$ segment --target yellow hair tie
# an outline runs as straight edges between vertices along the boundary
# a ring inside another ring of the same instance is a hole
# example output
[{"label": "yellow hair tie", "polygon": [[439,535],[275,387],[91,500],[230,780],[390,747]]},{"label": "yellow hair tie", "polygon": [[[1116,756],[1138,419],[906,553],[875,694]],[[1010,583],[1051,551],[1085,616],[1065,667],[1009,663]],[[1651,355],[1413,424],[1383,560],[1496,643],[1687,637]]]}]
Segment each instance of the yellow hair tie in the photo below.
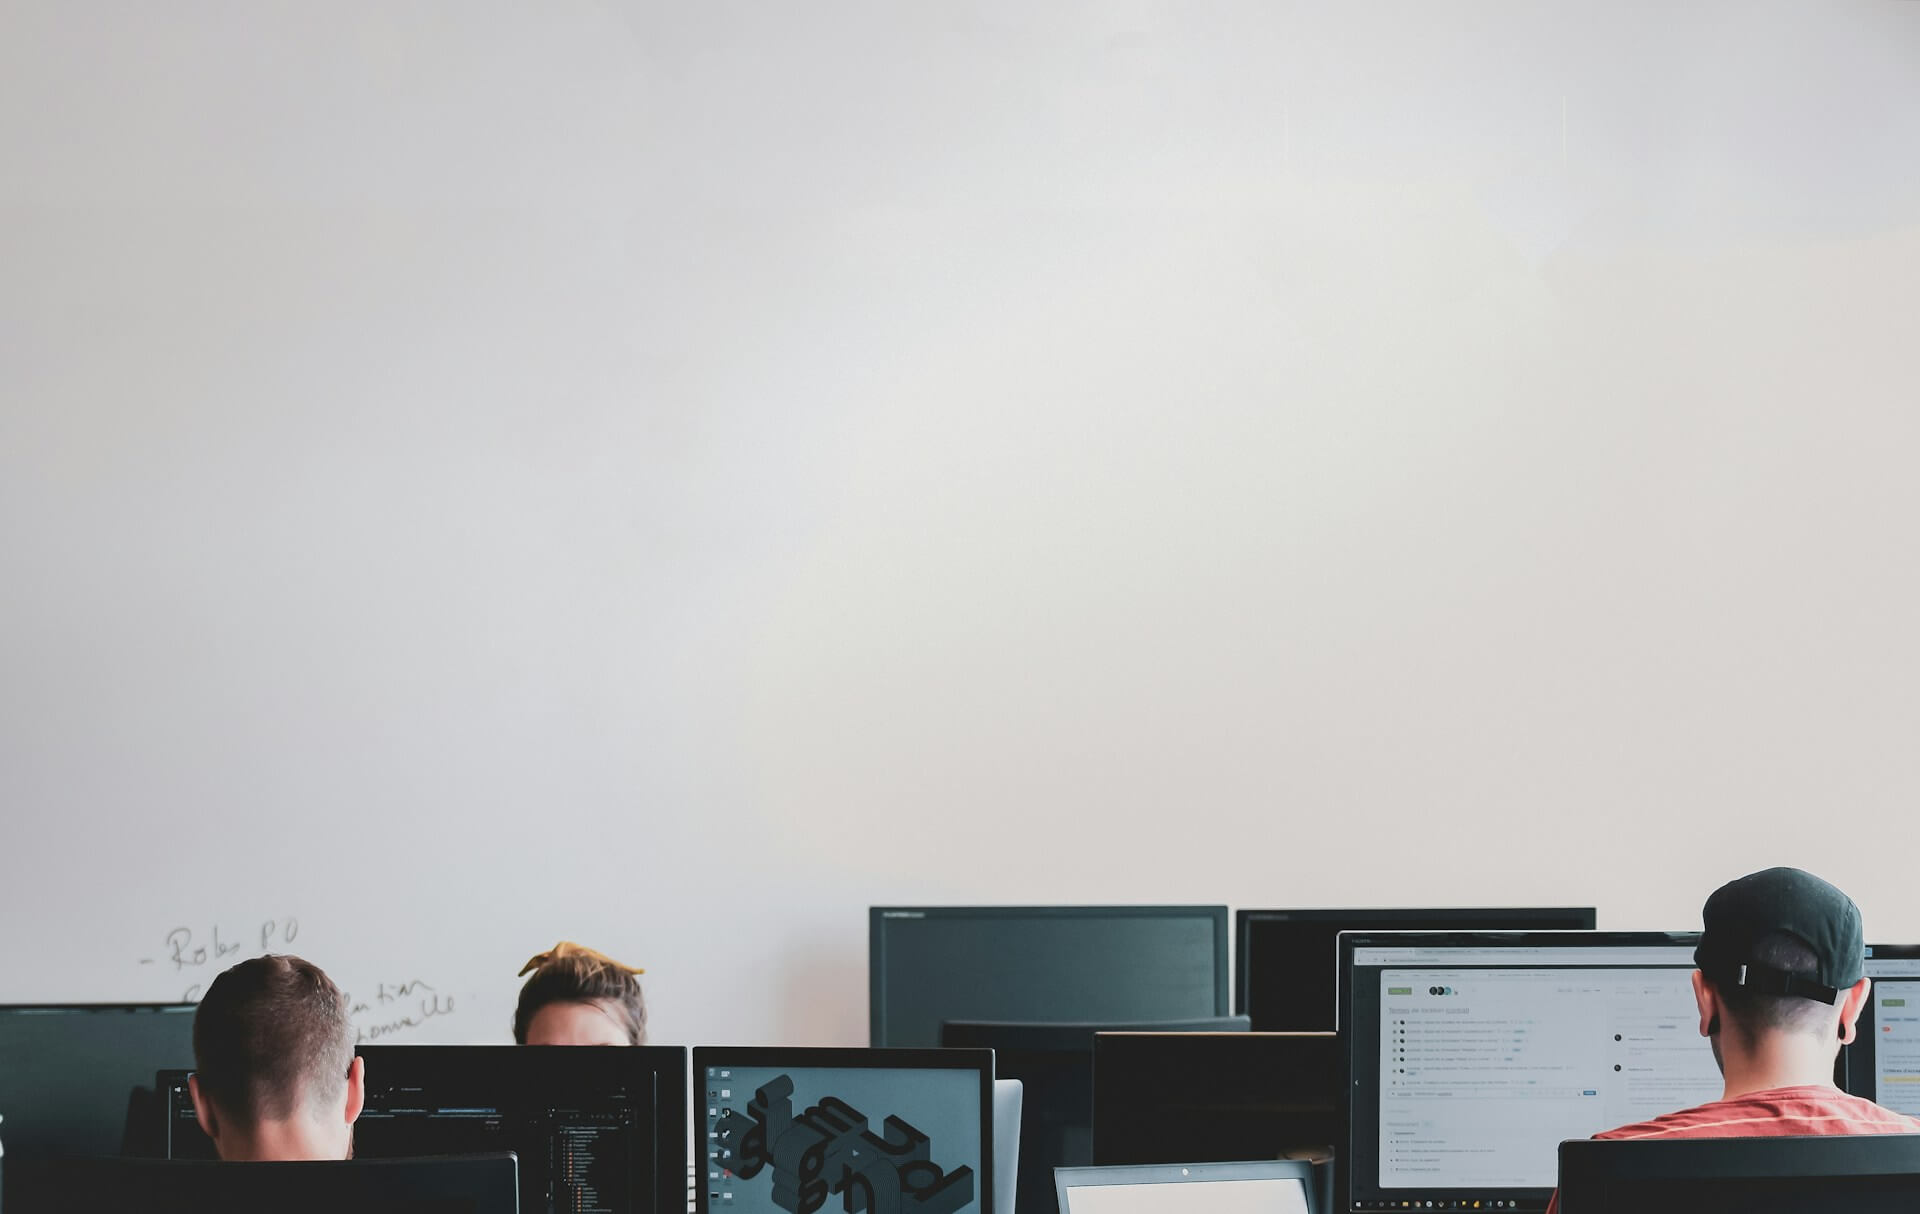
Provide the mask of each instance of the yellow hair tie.
[{"label": "yellow hair tie", "polygon": [[582,956],[608,967],[633,975],[643,974],[646,970],[620,963],[593,949],[568,941],[561,941],[552,949],[536,955],[524,965],[517,976],[523,976],[554,961],[570,956]]}]

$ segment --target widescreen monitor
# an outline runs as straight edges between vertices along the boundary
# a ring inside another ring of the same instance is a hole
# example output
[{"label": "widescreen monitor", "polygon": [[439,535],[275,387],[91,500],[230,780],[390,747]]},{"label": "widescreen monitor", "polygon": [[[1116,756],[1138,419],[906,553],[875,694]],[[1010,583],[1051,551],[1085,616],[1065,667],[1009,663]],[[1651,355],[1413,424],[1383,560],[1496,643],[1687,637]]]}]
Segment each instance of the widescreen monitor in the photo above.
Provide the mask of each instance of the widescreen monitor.
[{"label": "widescreen monitor", "polygon": [[1242,909],[1236,914],[1235,1011],[1249,1017],[1256,1032],[1332,1032],[1337,1030],[1338,936],[1342,931],[1587,930],[1596,926],[1596,911],[1590,907],[1536,908],[1475,908],[1269,909]]},{"label": "widescreen monitor", "polygon": [[9,1214],[344,1214],[515,1214],[520,1209],[515,1160],[510,1153],[457,1158],[239,1163],[133,1159],[91,1159],[9,1162],[5,1170]]},{"label": "widescreen monitor", "polygon": [[873,1050],[810,1048],[699,1047],[693,1051],[697,1134],[696,1214],[796,1214],[801,1211],[838,1210],[924,1214],[996,1214],[993,1149],[993,1055],[986,1050]]},{"label": "widescreen monitor", "polygon": [[1671,1140],[1569,1141],[1560,1145],[1561,1214],[1909,1214],[1920,1207],[1920,1133]]},{"label": "widescreen monitor", "polygon": [[1057,906],[1047,907],[875,907],[870,910],[870,1041],[877,1047],[937,1047],[941,1023],[951,1020],[1090,1022],[1118,1023],[1193,1019],[1228,1015],[1228,926],[1225,906]]},{"label": "widescreen monitor", "polygon": [[[356,1051],[365,1059],[366,1104],[353,1130],[356,1159],[513,1152],[518,1156],[523,1209],[529,1214],[583,1214],[604,1210],[649,1214],[678,1214],[685,1209],[687,1173],[687,1051],[681,1047],[412,1046],[367,1044]],[[213,1147],[198,1127],[184,1075],[169,1076],[168,1157],[210,1159]]]},{"label": "widescreen monitor", "polygon": [[1102,1032],[1096,1036],[1093,1060],[1092,1155],[1096,1165],[1168,1164],[1292,1158],[1325,1159],[1344,1135],[1340,1100],[1344,1060],[1336,1034]]},{"label": "widescreen monitor", "polygon": [[1694,933],[1350,933],[1342,935],[1342,1005],[1349,1113],[1339,1200],[1348,1211],[1414,1208],[1543,1210],[1555,1185],[1559,1143],[1720,1098],[1724,1087],[1708,1041],[1701,1037],[1692,986]]},{"label": "widescreen monitor", "polygon": [[190,1004],[103,1004],[95,1005],[0,1005],[0,1140],[10,1161],[120,1155],[140,1115],[158,1106],[141,1100],[152,1097],[157,1071],[193,1066],[192,1028],[195,1008]]},{"label": "widescreen monitor", "polygon": [[1224,1017],[1190,1021],[1119,1025],[1102,1024],[953,1021],[942,1024],[941,1047],[989,1049],[994,1052],[996,1075],[1021,1081],[1024,1087],[1016,1208],[1023,1214],[1050,1214],[1054,1197],[1053,1171],[1059,1167],[1092,1165],[1093,1053],[1097,1035],[1110,1029],[1155,1030],[1164,1032],[1245,1033],[1245,1017]]},{"label": "widescreen monitor", "polygon": [[1892,1111],[1920,1118],[1920,946],[1869,945],[1864,973],[1873,983],[1868,1001],[1858,1024],[1855,1042],[1843,1049],[1844,1085],[1850,1093],[1875,1101]]}]

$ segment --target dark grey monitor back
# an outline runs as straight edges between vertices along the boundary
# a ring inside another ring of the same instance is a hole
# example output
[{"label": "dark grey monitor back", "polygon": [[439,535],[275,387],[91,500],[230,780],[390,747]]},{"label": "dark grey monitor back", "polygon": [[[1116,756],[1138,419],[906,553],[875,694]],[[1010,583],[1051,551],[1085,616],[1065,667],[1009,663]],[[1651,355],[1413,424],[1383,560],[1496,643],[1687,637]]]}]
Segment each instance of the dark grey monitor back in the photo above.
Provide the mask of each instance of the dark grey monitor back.
[{"label": "dark grey monitor back", "polygon": [[1560,1198],[1562,1214],[1828,1214],[1904,1214],[1920,1208],[1920,1134],[1895,1134],[1678,1140],[1568,1141],[1560,1146]]},{"label": "dark grey monitor back", "polygon": [[[0,1005],[0,1141],[9,1160],[58,1159],[121,1154],[131,1109],[139,1119],[134,1128],[155,1120],[151,1093],[158,1070],[192,1067],[193,1005],[100,1004],[96,1005]],[[137,1088],[144,1103],[134,1110]]]},{"label": "dark grey monitor back", "polygon": [[1344,931],[1379,931],[1592,930],[1596,923],[1596,909],[1589,907],[1535,908],[1499,907],[1489,908],[1263,909],[1241,909],[1236,916],[1235,1011],[1248,1016],[1256,1032],[1333,1032],[1337,1029],[1338,973],[1338,935]]},{"label": "dark grey monitor back", "polygon": [[[522,1208],[530,1214],[565,1214],[607,1206],[631,1214],[680,1214],[685,1205],[688,1130],[687,1053],[683,1047],[363,1045],[356,1048],[365,1065],[365,1106],[355,1126],[355,1152],[363,1160],[514,1152],[517,1156]],[[184,1074],[165,1075],[168,1101],[164,1152],[174,1160],[214,1159],[213,1145],[200,1130]]]},{"label": "dark grey monitor back", "polygon": [[870,910],[870,1038],[873,1046],[930,1047],[939,1045],[941,1023],[951,1020],[1008,1021],[1153,1022],[1197,1019],[1227,1015],[1228,926],[1225,906],[1088,906],[1084,907],[875,907]]},{"label": "dark grey monitor back", "polygon": [[6,1208],[28,1214],[134,1214],[340,1214],[519,1214],[516,1160],[511,1154],[478,1154],[455,1158],[240,1163],[128,1159],[36,1161],[6,1168]]},{"label": "dark grey monitor back", "polygon": [[1096,1037],[1093,1060],[1092,1145],[1095,1165],[1145,1165],[1329,1156],[1346,1131],[1340,1116],[1344,1061],[1337,1034],[1187,1033],[1102,1032]]}]

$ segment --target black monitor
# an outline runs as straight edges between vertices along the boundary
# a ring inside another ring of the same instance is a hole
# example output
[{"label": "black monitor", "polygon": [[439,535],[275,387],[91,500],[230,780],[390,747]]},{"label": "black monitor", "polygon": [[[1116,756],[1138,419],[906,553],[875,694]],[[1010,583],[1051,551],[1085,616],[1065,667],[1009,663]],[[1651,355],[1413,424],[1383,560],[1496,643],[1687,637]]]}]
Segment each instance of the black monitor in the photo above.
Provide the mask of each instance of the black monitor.
[{"label": "black monitor", "polygon": [[1843,1049],[1844,1086],[1851,1094],[1875,1101],[1890,1110],[1911,1116],[1920,1116],[1920,946],[1869,945],[1864,973],[1874,984],[1858,1025],[1855,1043]]},{"label": "black monitor", "polygon": [[92,1005],[0,1005],[0,1140],[10,1161],[120,1155],[129,1136],[131,1112],[142,1111],[141,1093],[151,1093],[157,1071],[193,1065],[192,1029],[195,1008],[190,1004],[100,1004]]},{"label": "black monitor", "polygon": [[25,1169],[10,1161],[5,1169],[6,1209],[24,1214],[100,1214],[103,1210],[148,1214],[330,1214],[516,1214],[519,1208],[514,1156],[509,1153],[458,1158],[252,1163],[126,1159],[90,1159],[29,1162]]},{"label": "black monitor", "polygon": [[1248,1016],[1256,1032],[1332,1032],[1337,1030],[1338,934],[1344,931],[1587,930],[1596,927],[1596,910],[1590,907],[1536,908],[1242,909],[1236,914],[1235,1011]]},{"label": "black monitor", "polygon": [[832,1209],[921,1214],[995,1214],[992,1148],[993,1054],[983,1050],[878,1050],[805,1048],[699,1047],[692,1052],[698,1110],[696,1214],[775,1214]]},{"label": "black monitor", "polygon": [[1349,1113],[1337,1199],[1349,1212],[1407,1208],[1544,1210],[1555,1184],[1557,1144],[1720,1098],[1724,1087],[1709,1043],[1701,1037],[1691,978],[1697,935],[1681,933],[1350,933],[1342,935],[1341,1005]]},{"label": "black monitor", "polygon": [[[605,1209],[646,1214],[678,1214],[685,1209],[687,1132],[686,1050],[682,1047],[409,1046],[368,1044],[356,1050],[365,1060],[367,1101],[353,1132],[356,1159],[513,1152],[518,1155],[523,1208],[530,1214],[568,1214]],[[169,1157],[212,1158],[212,1146],[199,1129],[183,1074],[169,1078]]]},{"label": "black monitor", "polygon": [[1098,1033],[1113,1030],[1226,1033],[1246,1032],[1245,1017],[1222,1017],[1186,1021],[1120,1024],[972,1021],[948,1021],[942,1025],[940,1045],[945,1048],[973,1048],[994,1050],[997,1077],[1020,1080],[1024,1086],[1016,1206],[1024,1214],[1052,1214],[1055,1200],[1054,1168],[1092,1165],[1093,1049]]},{"label": "black monitor", "polygon": [[1920,1134],[1806,1136],[1676,1140],[1568,1141],[1559,1147],[1562,1214],[1834,1214],[1907,1214],[1920,1207]]},{"label": "black monitor", "polygon": [[1093,1022],[1121,1023],[1196,1019],[1227,1015],[1227,912],[1225,906],[1057,906],[1051,907],[875,907],[870,910],[870,1041],[876,1046],[925,1048],[938,1045],[940,1025],[947,1020]]},{"label": "black monitor", "polygon": [[1336,1034],[1102,1032],[1096,1036],[1093,1061],[1092,1153],[1095,1165],[1134,1165],[1329,1157],[1345,1133],[1340,1111],[1343,1057]]}]

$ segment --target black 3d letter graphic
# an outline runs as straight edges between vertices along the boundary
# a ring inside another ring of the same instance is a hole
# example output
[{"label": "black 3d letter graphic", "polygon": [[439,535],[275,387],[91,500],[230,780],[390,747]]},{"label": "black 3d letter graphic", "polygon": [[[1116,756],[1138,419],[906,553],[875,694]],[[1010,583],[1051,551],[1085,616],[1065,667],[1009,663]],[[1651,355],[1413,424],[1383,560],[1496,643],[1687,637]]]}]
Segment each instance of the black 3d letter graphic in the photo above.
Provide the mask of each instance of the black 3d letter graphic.
[{"label": "black 3d letter graphic", "polygon": [[751,1180],[771,1163],[772,1201],[789,1214],[818,1214],[831,1194],[839,1195],[846,1214],[955,1214],[974,1199],[974,1171],[965,1165],[948,1172],[930,1160],[930,1138],[897,1116],[886,1117],[883,1135],[871,1132],[866,1115],[836,1097],[826,1097],[794,1117],[792,1077],[782,1075],[759,1088],[747,1107],[752,1126],[740,1137],[736,1175]]},{"label": "black 3d letter graphic", "polygon": [[793,1086],[790,1077],[780,1076],[758,1089],[748,1106],[748,1114],[753,1123],[741,1136],[738,1146],[738,1160],[734,1171],[741,1179],[750,1180],[757,1176],[764,1167],[774,1161],[769,1144],[791,1125],[791,1097]]}]

